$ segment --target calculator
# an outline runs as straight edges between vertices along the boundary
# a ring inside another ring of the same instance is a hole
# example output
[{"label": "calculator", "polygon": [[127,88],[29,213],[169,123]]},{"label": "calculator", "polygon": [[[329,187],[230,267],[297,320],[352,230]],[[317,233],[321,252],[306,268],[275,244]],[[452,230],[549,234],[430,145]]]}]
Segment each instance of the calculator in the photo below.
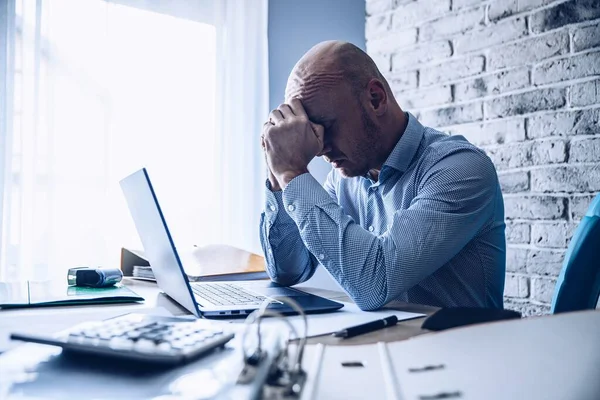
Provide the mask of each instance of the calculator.
[{"label": "calculator", "polygon": [[116,318],[79,325],[65,333],[54,336],[42,336],[14,333],[10,335],[10,339],[63,347],[64,352],[81,353],[150,363],[176,365],[185,363],[198,358],[217,348],[222,348],[234,337],[234,333],[220,329],[212,322],[201,320],[194,320],[165,317],[153,317],[141,314],[129,314]]}]

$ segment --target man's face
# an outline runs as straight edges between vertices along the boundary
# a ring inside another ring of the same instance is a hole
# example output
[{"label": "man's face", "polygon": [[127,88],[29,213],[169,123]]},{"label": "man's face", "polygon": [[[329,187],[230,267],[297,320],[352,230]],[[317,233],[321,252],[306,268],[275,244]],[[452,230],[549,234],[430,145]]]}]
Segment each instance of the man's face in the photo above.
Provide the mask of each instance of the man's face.
[{"label": "man's face", "polygon": [[302,102],[309,118],[312,122],[323,126],[325,130],[323,156],[325,160],[329,162],[345,177],[363,176],[372,168],[378,154],[380,131],[379,127],[369,114],[364,106],[347,84],[342,83],[332,88],[327,88],[310,92],[298,92],[298,96]]}]

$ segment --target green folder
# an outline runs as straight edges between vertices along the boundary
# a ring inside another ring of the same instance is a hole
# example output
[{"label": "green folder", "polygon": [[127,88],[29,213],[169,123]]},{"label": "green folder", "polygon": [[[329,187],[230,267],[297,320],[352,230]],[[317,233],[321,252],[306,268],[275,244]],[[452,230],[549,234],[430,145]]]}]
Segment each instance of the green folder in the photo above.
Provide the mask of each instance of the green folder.
[{"label": "green folder", "polygon": [[105,288],[95,288],[72,286],[68,286],[66,281],[27,281],[23,282],[0,282],[0,308],[30,307],[76,305],[113,303],[136,302],[145,300],[130,289],[121,284]]}]

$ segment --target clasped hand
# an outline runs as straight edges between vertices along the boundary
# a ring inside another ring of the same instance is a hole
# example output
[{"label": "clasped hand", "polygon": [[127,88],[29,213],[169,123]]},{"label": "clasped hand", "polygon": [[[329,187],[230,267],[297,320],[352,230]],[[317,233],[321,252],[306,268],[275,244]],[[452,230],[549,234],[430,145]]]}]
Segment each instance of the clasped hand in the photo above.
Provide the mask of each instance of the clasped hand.
[{"label": "clasped hand", "polygon": [[294,98],[287,104],[282,104],[270,113],[269,120],[263,126],[261,141],[270,173],[269,179],[273,190],[281,190],[295,177],[309,171],[307,167],[310,161],[322,151],[324,142],[324,128],[320,125],[311,122],[300,100]]}]

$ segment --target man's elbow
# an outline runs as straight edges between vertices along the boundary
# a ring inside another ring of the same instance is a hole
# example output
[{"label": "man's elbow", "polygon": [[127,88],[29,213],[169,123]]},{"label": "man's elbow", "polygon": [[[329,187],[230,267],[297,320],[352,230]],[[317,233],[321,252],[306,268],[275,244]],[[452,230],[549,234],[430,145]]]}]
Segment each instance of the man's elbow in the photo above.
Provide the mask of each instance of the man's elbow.
[{"label": "man's elbow", "polygon": [[303,282],[302,276],[295,276],[290,274],[280,273],[276,274],[268,273],[269,277],[270,277],[271,281],[281,286],[285,286],[286,287],[295,285]]},{"label": "man's elbow", "polygon": [[355,296],[351,296],[354,302],[360,310],[365,311],[375,311],[383,307],[387,302],[386,296],[378,295],[373,296],[372,292],[367,292]]}]

